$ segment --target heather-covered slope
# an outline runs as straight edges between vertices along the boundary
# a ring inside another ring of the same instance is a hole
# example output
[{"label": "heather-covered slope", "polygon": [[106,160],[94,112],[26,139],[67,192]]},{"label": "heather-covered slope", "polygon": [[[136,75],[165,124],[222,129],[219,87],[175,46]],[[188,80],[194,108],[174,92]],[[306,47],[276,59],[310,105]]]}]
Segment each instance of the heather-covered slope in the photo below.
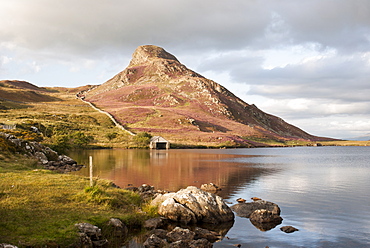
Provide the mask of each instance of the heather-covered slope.
[{"label": "heather-covered slope", "polygon": [[247,104],[218,83],[208,79],[189,69],[178,61],[175,56],[156,46],[149,45],[138,47],[134,53],[131,62],[127,68],[103,84],[81,93],[85,100],[89,101],[115,116],[118,121],[134,132],[149,132],[153,135],[161,135],[172,142],[182,144],[217,146],[229,145],[252,146],[261,145],[265,142],[273,140],[281,141],[296,140],[317,141],[326,139],[313,136],[292,125],[288,124],[280,118],[267,114],[260,110],[254,105]]}]

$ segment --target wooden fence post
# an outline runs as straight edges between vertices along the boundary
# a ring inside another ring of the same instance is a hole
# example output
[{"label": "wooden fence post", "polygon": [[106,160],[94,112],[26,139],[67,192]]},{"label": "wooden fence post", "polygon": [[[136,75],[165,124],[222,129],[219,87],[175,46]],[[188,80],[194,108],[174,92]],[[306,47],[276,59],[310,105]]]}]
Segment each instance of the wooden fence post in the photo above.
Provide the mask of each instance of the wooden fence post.
[{"label": "wooden fence post", "polygon": [[90,176],[90,187],[93,187],[93,169],[92,156],[89,156],[89,162]]}]

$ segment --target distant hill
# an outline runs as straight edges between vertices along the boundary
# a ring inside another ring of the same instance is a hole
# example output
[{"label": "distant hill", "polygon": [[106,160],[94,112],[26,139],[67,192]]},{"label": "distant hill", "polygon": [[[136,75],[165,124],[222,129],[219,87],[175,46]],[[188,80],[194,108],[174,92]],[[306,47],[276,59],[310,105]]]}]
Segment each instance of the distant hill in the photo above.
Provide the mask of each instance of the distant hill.
[{"label": "distant hill", "polygon": [[25,81],[11,80],[2,80],[0,83],[0,100],[4,101],[25,102],[48,102],[58,100],[58,99],[47,94],[48,90],[44,88],[41,88],[37,86]]},{"label": "distant hill", "polygon": [[367,135],[355,137],[346,139],[347,140],[362,141],[370,141],[370,134],[365,134]]},{"label": "distant hill", "polygon": [[160,47],[149,45],[137,47],[128,67],[103,84],[82,92],[80,96],[104,110],[110,113],[122,124],[134,132],[148,132],[154,135],[160,135],[173,142],[181,144],[208,145],[259,146],[264,145],[272,140],[277,142],[277,146],[281,142],[300,140],[316,142],[322,140],[331,140],[327,138],[313,136],[275,116],[266,113],[257,108],[257,106],[248,104],[219,84],[200,75],[179,62],[177,58]]},{"label": "distant hill", "polygon": [[0,87],[15,88],[20,89],[24,89],[38,91],[47,91],[43,88],[41,88],[37,86],[25,81],[13,80],[1,80],[0,83]]}]

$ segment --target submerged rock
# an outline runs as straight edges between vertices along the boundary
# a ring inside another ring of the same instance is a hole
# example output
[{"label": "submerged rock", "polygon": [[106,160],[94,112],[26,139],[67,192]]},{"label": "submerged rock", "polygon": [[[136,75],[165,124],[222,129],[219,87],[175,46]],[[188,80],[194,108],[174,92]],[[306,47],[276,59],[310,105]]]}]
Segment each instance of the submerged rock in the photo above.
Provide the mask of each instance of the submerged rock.
[{"label": "submerged rock", "polygon": [[278,225],[282,223],[283,220],[281,216],[276,214],[271,211],[264,209],[259,209],[261,210],[256,210],[251,214],[249,218],[251,223],[257,228],[262,231],[266,231],[270,230],[274,228]]},{"label": "submerged rock", "polygon": [[284,226],[280,228],[280,230],[286,233],[292,233],[296,231],[298,231],[300,230],[292,226]]}]

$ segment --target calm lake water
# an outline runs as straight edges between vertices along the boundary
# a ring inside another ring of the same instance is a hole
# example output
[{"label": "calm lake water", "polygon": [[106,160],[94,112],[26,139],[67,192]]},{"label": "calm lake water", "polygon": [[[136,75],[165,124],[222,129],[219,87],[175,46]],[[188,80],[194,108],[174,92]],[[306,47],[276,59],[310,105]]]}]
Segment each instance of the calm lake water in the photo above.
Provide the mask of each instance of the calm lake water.
[{"label": "calm lake water", "polygon": [[[152,185],[159,189],[174,191],[193,185],[198,187],[202,184],[213,182],[222,188],[219,195],[232,205],[236,203],[237,198],[249,199],[255,196],[280,205],[283,223],[268,231],[261,231],[251,224],[249,219],[236,217],[235,222],[221,242],[214,243],[214,247],[231,247],[235,244],[241,244],[241,247],[329,247],[370,247],[370,147],[293,147],[291,148],[273,148],[210,150],[197,149],[187,150],[102,150],[84,151],[69,155],[80,163],[88,165],[88,156],[93,156],[94,176],[110,179],[123,188],[130,184],[138,186],[144,183]],[[291,225],[299,229],[297,233],[286,234],[280,230],[280,226]],[[78,174],[88,176],[88,169],[84,168]],[[143,247],[139,244],[131,243],[128,247]]]}]

